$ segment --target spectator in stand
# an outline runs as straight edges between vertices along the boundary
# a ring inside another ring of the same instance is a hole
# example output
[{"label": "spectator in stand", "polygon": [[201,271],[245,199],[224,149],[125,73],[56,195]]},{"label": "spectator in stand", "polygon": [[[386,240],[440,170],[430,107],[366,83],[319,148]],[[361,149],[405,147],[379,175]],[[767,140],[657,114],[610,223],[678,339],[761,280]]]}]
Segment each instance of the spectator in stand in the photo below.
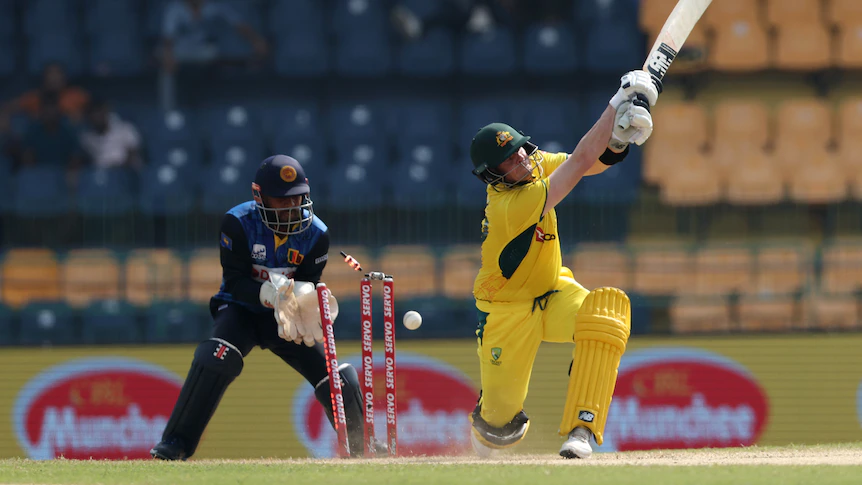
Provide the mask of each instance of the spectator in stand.
[{"label": "spectator in stand", "polygon": [[62,113],[57,93],[43,93],[39,100],[39,118],[30,123],[22,139],[20,165],[27,166],[54,166],[67,169],[71,172],[76,172],[82,165],[83,161],[76,131],[69,120]]},{"label": "spectator in stand", "polygon": [[104,100],[94,100],[89,107],[85,127],[80,138],[81,145],[89,161],[94,167],[101,168],[127,167],[138,170],[142,165],[140,153],[140,136],[134,125],[120,118]]},{"label": "spectator in stand", "polygon": [[173,109],[175,102],[175,74],[179,65],[183,64],[199,66],[211,65],[223,59],[218,44],[219,35],[229,29],[233,29],[248,41],[252,47],[255,56],[259,58],[266,55],[268,48],[265,39],[245,22],[229,5],[213,0],[175,0],[166,6],[163,18],[160,85],[160,94],[164,110]]}]

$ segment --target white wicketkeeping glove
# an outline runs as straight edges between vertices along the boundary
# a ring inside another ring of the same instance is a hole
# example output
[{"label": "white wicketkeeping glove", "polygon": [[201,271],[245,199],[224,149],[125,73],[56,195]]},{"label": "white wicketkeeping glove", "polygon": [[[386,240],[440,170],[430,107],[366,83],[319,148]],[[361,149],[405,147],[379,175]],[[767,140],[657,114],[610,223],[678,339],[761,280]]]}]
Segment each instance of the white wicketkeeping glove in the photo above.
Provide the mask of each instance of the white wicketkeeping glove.
[{"label": "white wicketkeeping glove", "polygon": [[624,102],[617,111],[612,136],[608,146],[613,150],[618,152],[624,150],[627,145],[631,143],[642,145],[650,136],[653,130],[653,123],[650,112],[643,101],[637,99],[632,102]]},{"label": "white wicketkeeping glove", "polygon": [[647,72],[642,70],[635,70],[627,73],[621,77],[620,87],[617,92],[608,103],[618,112],[623,102],[630,101],[638,94],[643,95],[651,106],[655,105],[662,89],[660,81],[653,79],[651,75]]}]

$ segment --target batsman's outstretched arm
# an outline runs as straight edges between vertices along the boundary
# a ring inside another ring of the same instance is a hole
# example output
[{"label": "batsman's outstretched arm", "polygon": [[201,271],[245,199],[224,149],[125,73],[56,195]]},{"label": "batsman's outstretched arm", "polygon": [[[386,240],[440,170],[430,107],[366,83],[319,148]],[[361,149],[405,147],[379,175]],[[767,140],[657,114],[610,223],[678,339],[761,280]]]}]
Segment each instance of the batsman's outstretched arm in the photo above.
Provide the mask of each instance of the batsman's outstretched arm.
[{"label": "batsman's outstretched arm", "polygon": [[595,124],[582,138],[571,155],[548,177],[548,193],[543,215],[548,214],[574,188],[581,179],[593,166],[608,147],[608,142],[612,134],[616,110],[609,105]]}]

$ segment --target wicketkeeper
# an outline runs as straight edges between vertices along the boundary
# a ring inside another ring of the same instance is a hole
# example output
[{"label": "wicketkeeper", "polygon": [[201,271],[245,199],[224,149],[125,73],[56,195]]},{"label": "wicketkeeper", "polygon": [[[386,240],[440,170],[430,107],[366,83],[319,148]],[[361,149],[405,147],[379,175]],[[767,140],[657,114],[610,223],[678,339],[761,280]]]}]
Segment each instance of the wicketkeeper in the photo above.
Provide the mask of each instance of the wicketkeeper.
[{"label": "wicketkeeper", "polygon": [[[185,460],[194,454],[204,430],[229,384],[242,372],[244,359],[255,346],[270,350],[298,372],[314,387],[316,397],[333,423],[329,381],[322,341],[323,335],[315,286],[321,279],[329,248],[328,227],[314,214],[308,181],[301,165],[292,157],[277,155],[262,161],[252,185],[253,200],[236,206],[226,213],[221,222],[220,256],[223,273],[221,288],[211,300],[210,309],[214,322],[212,337],[198,345],[187,377],[160,441],[151,451],[152,457],[167,460]],[[349,442],[353,456],[363,453],[363,406],[357,372],[349,363],[340,366]],[[330,296],[333,321],[337,317],[338,307],[335,298]]]},{"label": "wicketkeeper", "polygon": [[478,404],[472,415],[472,442],[479,456],[490,456],[495,449],[509,448],[524,438],[530,423],[523,407],[536,353],[541,342],[575,342],[566,403],[558,432],[567,437],[559,453],[566,458],[587,458],[592,454],[591,438],[601,445],[620,360],[630,333],[630,301],[622,290],[610,287],[589,291],[575,281],[571,270],[563,266],[554,208],[584,176],[599,174],[628,155],[630,143],[643,144],[654,129],[649,108],[656,103],[662,86],[645,71],[632,71],[621,77],[621,86],[599,119],[583,137],[572,154],[543,152],[528,137],[504,123],[492,123],[480,129],[473,139],[470,152],[475,174],[487,185],[487,202],[483,224],[482,265],[473,289],[479,316],[477,333],[482,387]]}]

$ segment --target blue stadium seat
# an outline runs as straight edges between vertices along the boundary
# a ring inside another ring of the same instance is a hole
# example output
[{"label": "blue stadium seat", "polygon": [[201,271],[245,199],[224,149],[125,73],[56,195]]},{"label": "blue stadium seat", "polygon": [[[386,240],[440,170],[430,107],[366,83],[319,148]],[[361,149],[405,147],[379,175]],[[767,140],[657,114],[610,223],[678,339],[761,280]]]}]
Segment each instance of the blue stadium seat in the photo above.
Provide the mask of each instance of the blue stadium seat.
[{"label": "blue stadium seat", "polygon": [[175,168],[184,172],[195,169],[202,164],[202,159],[200,135],[195,122],[196,118],[190,113],[179,111],[173,111],[166,113],[150,111],[142,114],[141,122],[138,126],[142,133],[147,146],[148,161],[152,165],[158,165],[169,164]]},{"label": "blue stadium seat", "polygon": [[513,123],[510,108],[511,102],[507,99],[476,99],[465,102],[461,107],[458,117],[458,137],[461,154],[469,160],[469,149],[470,143],[474,135],[484,126],[490,123],[495,122]]},{"label": "blue stadium seat", "polygon": [[18,337],[14,322],[14,312],[4,305],[0,305],[0,346],[8,346],[18,344]]},{"label": "blue stadium seat", "polygon": [[201,156],[201,150],[199,144],[193,141],[168,141],[160,143],[150,141],[148,144],[148,163],[156,166],[169,165],[183,174],[191,174],[197,172],[203,164]]},{"label": "blue stadium seat", "polygon": [[277,136],[284,133],[299,136],[312,136],[319,135],[323,129],[322,114],[318,104],[315,100],[307,99],[283,102],[279,101],[272,101],[270,105],[261,111],[261,124],[266,134],[270,136]]},{"label": "blue stadium seat", "polygon": [[388,16],[382,2],[359,0],[336,0],[333,16],[333,31],[335,35],[335,71],[342,75],[353,77],[380,77],[386,75],[391,68],[391,45],[390,47]]},{"label": "blue stadium seat", "polygon": [[388,112],[377,103],[373,102],[343,102],[335,103],[331,111],[330,120],[331,140],[355,139],[359,138],[367,139],[385,135]]},{"label": "blue stadium seat", "polygon": [[530,26],[525,33],[524,56],[524,68],[526,72],[537,75],[560,74],[569,74],[575,72],[578,66],[578,58],[576,40],[574,29],[566,25],[546,25],[540,24]]},{"label": "blue stadium seat", "polygon": [[641,149],[632,145],[630,153],[624,161],[609,168],[601,174],[585,178],[572,191],[568,198],[573,202],[578,202],[605,205],[626,205],[636,202],[641,183]]},{"label": "blue stadium seat", "polygon": [[612,21],[629,22],[636,21],[639,14],[639,7],[640,0],[580,0],[573,3],[573,12],[576,23],[581,26],[585,26],[598,21]]},{"label": "blue stadium seat", "polygon": [[11,162],[1,155],[0,156],[0,193],[4,194],[4,197],[0,197],[0,212],[5,212],[10,210],[13,206],[15,185],[13,183],[13,177],[11,169]]},{"label": "blue stadium seat", "polygon": [[327,18],[320,2],[313,0],[275,0],[269,15],[269,30],[274,41],[274,66],[275,72],[286,77],[300,77],[317,76],[327,73],[330,67]]},{"label": "blue stadium seat", "polygon": [[235,205],[252,199],[251,179],[243,176],[242,172],[237,168],[232,166],[214,166],[208,168],[203,175],[200,188],[201,198],[201,207],[205,214],[219,215],[224,213]]},{"label": "blue stadium seat", "polygon": [[205,129],[211,140],[232,141],[246,141],[260,138],[260,116],[257,110],[249,106],[238,104],[232,104],[227,106],[219,106],[209,109],[203,114],[206,121]]},{"label": "blue stadium seat", "polygon": [[617,73],[621,75],[637,66],[642,64],[646,50],[646,42],[644,34],[639,30],[636,19],[629,21],[622,21],[618,19],[602,20],[590,23],[585,29],[584,34],[585,50],[586,54],[584,66],[588,71],[598,73]]},{"label": "blue stadium seat", "polygon": [[66,345],[79,343],[74,327],[73,312],[66,304],[59,302],[34,302],[27,305],[19,311],[19,343],[23,345]]},{"label": "blue stadium seat", "polygon": [[91,345],[96,344],[128,344],[140,342],[139,331],[136,321],[136,312],[134,307],[125,301],[113,300],[92,301],[81,313],[82,321],[82,343]]},{"label": "blue stadium seat", "polygon": [[463,36],[460,49],[460,67],[462,72],[472,75],[480,75],[484,76],[512,74],[517,69],[518,51],[514,36],[510,30],[499,27],[487,34],[467,34]]},{"label": "blue stadium seat", "polygon": [[62,168],[34,166],[21,168],[15,176],[14,185],[19,188],[15,192],[13,205],[16,215],[27,217],[34,216],[55,216],[61,213],[62,209],[68,205],[67,195],[68,193],[65,178],[65,172]]},{"label": "blue stadium seat", "polygon": [[405,42],[397,48],[397,65],[400,73],[408,76],[423,77],[439,77],[451,75],[455,68],[455,41],[454,36],[451,32],[437,27],[425,33],[420,39]]},{"label": "blue stadium seat", "polygon": [[119,167],[108,169],[89,168],[84,170],[79,179],[77,195],[77,207],[82,214],[96,216],[116,216],[132,212],[135,204],[135,174],[131,169]]},{"label": "blue stadium seat", "polygon": [[125,30],[113,32],[106,32],[93,37],[89,44],[89,73],[95,76],[111,77],[118,76],[132,76],[141,73],[144,69],[144,62],[143,45],[136,30]]},{"label": "blue stadium seat", "polygon": [[231,166],[236,168],[246,180],[251,180],[256,172],[260,164],[265,157],[263,149],[263,140],[261,138],[242,141],[221,140],[215,139],[211,145],[212,155],[212,165],[216,167],[220,167]]},{"label": "blue stadium seat", "polygon": [[165,6],[174,0],[147,0],[145,6],[146,7],[144,15],[145,31],[145,36],[152,40],[160,37],[162,33],[164,12]]},{"label": "blue stadium seat", "polygon": [[459,207],[467,209],[475,209],[484,208],[486,201],[486,186],[477,178],[470,173],[472,169],[472,164],[468,156],[466,159],[462,159],[457,166],[461,170],[455,178],[455,202]]},{"label": "blue stadium seat", "polygon": [[11,1],[0,2],[0,41],[10,41],[19,33],[16,24],[17,17],[15,9],[15,2]]},{"label": "blue stadium seat", "polygon": [[143,11],[143,0],[86,0],[85,7],[85,27],[88,34],[92,36],[97,36],[105,32],[134,31],[136,34],[140,32],[141,18]]},{"label": "blue stadium seat", "polygon": [[137,206],[140,211],[147,215],[181,215],[189,212],[193,206],[196,187],[193,181],[186,178],[175,168],[169,165],[155,166],[151,165],[146,167],[142,173]]},{"label": "blue stadium seat", "polygon": [[78,35],[81,29],[78,21],[82,3],[78,0],[29,0],[21,4],[25,7],[24,16],[24,26],[25,34],[30,38],[47,34],[74,36]]},{"label": "blue stadium seat", "polygon": [[189,302],[155,302],[146,309],[145,320],[145,341],[149,343],[191,343],[205,339],[210,335],[208,323],[210,319],[206,308]]},{"label": "blue stadium seat", "polygon": [[330,171],[328,202],[337,207],[364,209],[371,209],[381,206],[383,199],[383,192],[389,172],[389,163],[387,147],[383,142],[371,139],[366,141],[344,142],[337,145],[335,150],[336,164]]},{"label": "blue stadium seat", "polygon": [[287,133],[276,136],[273,140],[273,154],[282,154],[290,156],[300,162],[315,191],[321,188],[321,184],[326,182],[328,167],[327,146],[322,136],[297,136]]},{"label": "blue stadium seat", "polygon": [[408,140],[399,143],[401,150],[399,162],[394,171],[392,186],[393,199],[396,206],[406,208],[422,208],[439,207],[451,200],[445,186],[440,183],[439,173],[443,164],[448,164],[449,157],[439,153],[443,147],[413,143]]},{"label": "blue stadium seat", "polygon": [[84,57],[80,37],[74,34],[50,31],[30,38],[28,49],[28,72],[32,75],[36,76],[41,74],[44,66],[50,63],[58,62],[64,66],[70,77],[79,76],[83,71],[83,62]]},{"label": "blue stadium seat", "polygon": [[428,99],[421,101],[404,101],[398,103],[399,107],[395,115],[395,132],[398,137],[432,138],[445,137],[451,140],[452,132],[452,121],[453,113],[447,99]]},{"label": "blue stadium seat", "polygon": [[[234,29],[225,27],[224,29],[218,32],[217,41],[221,57],[229,59],[243,59],[248,57],[253,54],[253,49],[247,40]],[[262,32],[263,23],[262,19],[263,11],[262,13],[263,3],[259,0],[222,0],[224,4],[230,7],[239,17],[241,21],[249,25],[258,32]]]},{"label": "blue stadium seat", "polygon": [[16,42],[12,39],[0,37],[0,77],[8,77],[12,75],[16,72],[18,61],[18,51],[16,48]]},{"label": "blue stadium seat", "polygon": [[551,97],[530,97],[519,100],[513,104],[512,113],[513,126],[531,136],[531,141],[536,144],[542,149],[551,152],[565,151],[570,153],[587,130],[580,109],[578,100],[574,98]]}]

